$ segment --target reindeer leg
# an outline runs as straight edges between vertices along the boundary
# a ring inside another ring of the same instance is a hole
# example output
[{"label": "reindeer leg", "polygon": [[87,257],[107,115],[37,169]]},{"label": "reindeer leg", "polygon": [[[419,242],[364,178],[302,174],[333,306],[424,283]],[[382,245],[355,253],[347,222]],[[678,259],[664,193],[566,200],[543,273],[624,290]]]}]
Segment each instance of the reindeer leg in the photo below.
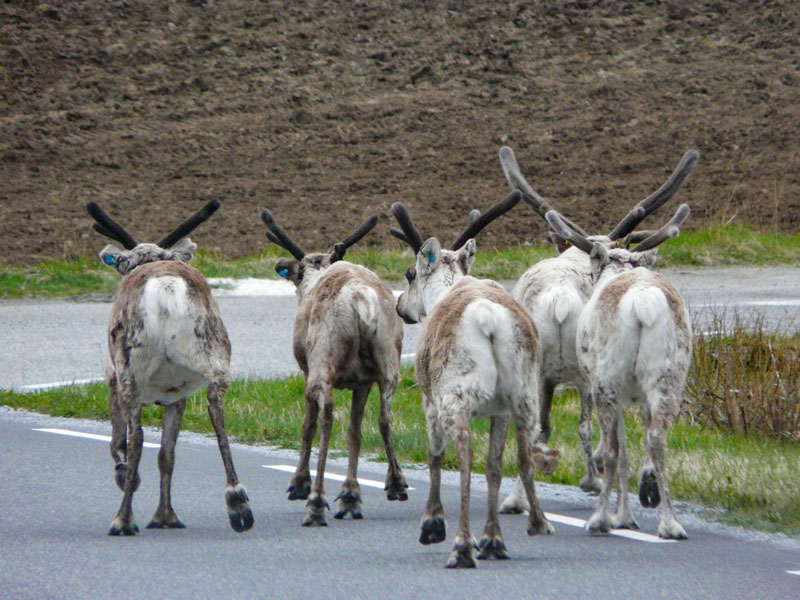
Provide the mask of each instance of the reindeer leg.
[{"label": "reindeer leg", "polygon": [[520,478],[524,487],[530,508],[527,531],[528,535],[545,534],[553,534],[555,529],[545,516],[535,492],[535,461],[531,441],[534,434],[534,429],[525,417],[515,416],[515,426],[518,449],[518,467]]},{"label": "reindeer leg", "polygon": [[305,415],[302,430],[301,447],[298,465],[287,489],[289,500],[306,500],[311,492],[311,480],[309,463],[313,439],[316,431],[319,408],[318,404],[306,394],[305,399]]},{"label": "reindeer leg", "polygon": [[506,417],[495,416],[491,418],[489,449],[486,466],[486,478],[488,485],[488,513],[484,532],[478,544],[479,551],[477,558],[482,560],[491,558],[502,559],[509,559],[500,528],[498,513],[499,488],[502,480],[502,458],[510,419]]},{"label": "reindeer leg", "polygon": [[[473,457],[471,443],[471,434],[467,415],[462,412],[457,412],[443,415],[442,424],[447,435],[455,444],[460,473],[460,485],[461,499],[459,523],[454,542],[453,548],[446,564],[446,568],[476,568],[476,564],[473,552],[474,540],[470,527],[469,518],[470,490]],[[444,400],[441,404],[445,406],[458,404],[454,398],[452,401]]]},{"label": "reindeer leg", "polygon": [[327,526],[325,511],[329,508],[324,489],[324,477],[333,419],[333,407],[332,386],[326,381],[319,381],[309,380],[306,386],[306,394],[309,402],[316,402],[321,411],[319,441],[319,451],[317,463],[317,473],[306,506],[306,514],[302,523],[303,526]]},{"label": "reindeer leg", "polygon": [[210,379],[207,390],[208,412],[215,431],[226,475],[227,483],[225,498],[231,527],[237,532],[242,532],[251,528],[254,522],[246,489],[239,481],[235,471],[225,428],[223,407],[222,402],[228,385],[227,376],[214,379]]},{"label": "reindeer leg", "polygon": [[550,449],[547,444],[551,433],[550,417],[550,413],[555,384],[552,380],[546,379],[542,379],[539,396],[542,400],[540,405],[539,414],[539,418],[540,422],[536,428],[534,436],[534,460],[536,467],[542,470],[545,474],[550,475],[554,472],[558,464],[558,451]]},{"label": "reindeer leg", "polygon": [[359,519],[363,518],[361,511],[361,499],[360,488],[357,478],[357,469],[362,437],[361,429],[364,410],[371,386],[367,385],[357,386],[353,391],[350,418],[350,425],[348,435],[348,468],[346,478],[342,485],[341,491],[334,502],[339,502],[339,507],[333,518],[342,519],[350,513],[353,519]]},{"label": "reindeer leg", "polygon": [[387,457],[388,469],[385,484],[386,495],[389,501],[406,501],[408,497],[407,491],[408,485],[401,471],[394,449],[392,433],[392,422],[391,403],[397,384],[397,376],[392,379],[379,382],[381,406],[380,404],[379,426]]},{"label": "reindeer leg", "polygon": [[159,504],[147,528],[185,528],[184,524],[179,520],[171,505],[171,481],[175,456],[175,446],[179,433],[182,420],[186,405],[186,397],[175,403],[165,406],[163,410],[161,446],[158,456],[158,463],[160,475],[160,493]]},{"label": "reindeer leg", "polygon": [[[539,426],[536,430],[534,438],[538,449],[537,454],[544,469],[547,456],[555,456],[555,451],[550,450],[547,446],[551,431],[550,420],[550,412],[555,385],[552,380],[542,378],[542,383],[540,393],[539,418]],[[521,514],[530,510],[526,491],[522,480],[518,477],[511,493],[504,499],[498,511],[503,514]]]},{"label": "reindeer leg", "polygon": [[677,414],[678,401],[661,395],[658,394],[655,398],[648,396],[648,406],[653,407],[651,411],[652,418],[646,433],[646,448],[648,456],[653,465],[658,486],[662,500],[661,507],[661,516],[658,527],[658,534],[660,538],[682,540],[688,537],[685,530],[676,519],[668,488],[665,469],[666,433],[672,420]]},{"label": "reindeer leg", "polygon": [[626,438],[624,420],[620,417],[617,422],[617,437],[619,445],[618,474],[618,488],[617,503],[614,515],[612,519],[614,528],[623,529],[633,529],[638,530],[639,526],[631,511],[628,498],[628,473],[629,466],[626,445]]},{"label": "reindeer leg", "polygon": [[[112,429],[110,448],[110,452],[115,464],[115,481],[120,490],[124,491],[127,471],[127,425],[125,415],[120,400],[116,373],[112,373],[108,378],[109,392],[109,412]],[[133,492],[138,489],[140,482],[138,473],[135,474]]]},{"label": "reindeer leg", "polygon": [[125,473],[124,490],[123,498],[118,512],[109,529],[108,535],[135,535],[139,530],[134,520],[132,512],[132,500],[135,489],[135,483],[138,479],[138,467],[141,456],[143,444],[143,433],[141,425],[141,404],[134,400],[129,393],[125,393],[124,397],[120,399],[123,403],[127,403],[126,415],[127,419],[127,427],[130,433],[130,444],[128,445],[127,466]]},{"label": "reindeer leg", "polygon": [[617,419],[621,418],[619,411],[613,404],[611,400],[603,398],[598,394],[593,394],[597,403],[598,417],[603,437],[604,476],[603,487],[599,496],[598,507],[585,525],[586,530],[592,533],[608,533],[613,525],[609,512],[609,504],[610,494],[615,482],[617,463],[617,455],[619,447],[617,433]]},{"label": "reindeer leg", "polygon": [[[602,482],[596,460],[592,452],[592,435],[593,431],[592,422],[592,417],[593,403],[591,393],[584,385],[580,387],[581,408],[579,428],[579,436],[585,460],[586,468],[586,474],[579,484],[581,489],[588,493],[599,494],[602,488]],[[600,447],[598,447],[598,455],[600,452]]]},{"label": "reindeer leg", "polygon": [[421,524],[421,531],[419,542],[424,545],[443,542],[446,538],[446,527],[440,494],[442,461],[446,443],[446,437],[438,420],[438,415],[427,399],[423,395],[423,404],[426,413],[427,429],[429,443],[428,454],[428,460],[430,479],[429,493]]}]

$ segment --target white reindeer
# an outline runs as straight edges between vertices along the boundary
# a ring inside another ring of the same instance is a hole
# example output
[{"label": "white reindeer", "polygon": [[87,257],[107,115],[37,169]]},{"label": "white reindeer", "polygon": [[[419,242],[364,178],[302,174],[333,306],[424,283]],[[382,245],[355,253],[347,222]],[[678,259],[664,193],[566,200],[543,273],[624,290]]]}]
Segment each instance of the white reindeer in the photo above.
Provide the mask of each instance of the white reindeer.
[{"label": "white reindeer", "polygon": [[[540,430],[537,435],[536,444],[547,458],[556,455],[547,446],[551,431],[550,413],[554,390],[558,384],[572,384],[578,388],[581,402],[581,410],[578,431],[587,472],[580,482],[581,489],[587,492],[599,493],[603,487],[599,472],[601,446],[593,453],[591,448],[592,432],[592,399],[589,383],[581,371],[575,347],[578,318],[592,292],[589,256],[556,234],[554,241],[562,253],[557,257],[543,260],[530,267],[517,282],[511,294],[531,315],[537,328],[542,349],[542,387],[540,397]],[[677,168],[662,186],[632,209],[608,235],[589,236],[581,228],[571,221],[564,219],[570,228],[593,242],[601,243],[608,248],[640,242],[653,232],[649,231],[631,232],[647,217],[672,197],[695,166],[699,156],[696,151],[690,150],[683,157]],[[524,201],[542,217],[553,208],[536,193],[521,174],[512,149],[504,146],[500,151],[500,161],[506,177],[513,189],[521,193]],[[523,486],[518,481],[513,490],[500,506],[500,513],[517,513],[529,510]]]},{"label": "white reindeer", "polygon": [[491,424],[486,476],[489,488],[488,515],[483,535],[477,545],[479,559],[509,558],[502,536],[497,512],[503,450],[510,420],[514,422],[517,437],[519,471],[532,509],[528,523],[528,534],[551,533],[555,531],[544,515],[535,496],[532,443],[538,412],[538,376],[540,353],[535,326],[526,311],[497,283],[468,276],[474,260],[476,246],[472,236],[519,201],[519,194],[515,192],[486,214],[470,220],[470,225],[449,250],[443,249],[435,237],[423,242],[404,206],[396,202],[391,209],[403,231],[392,230],[393,234],[410,244],[416,255],[415,264],[406,274],[409,286],[397,301],[397,312],[410,324],[424,319],[417,347],[416,374],[422,391],[429,441],[428,459],[431,483],[419,540],[423,544],[443,542],[446,536],[440,489],[442,459],[448,436],[455,445],[460,469],[461,493],[460,519],[452,551],[446,564],[447,568],[474,568],[476,564],[473,552],[474,539],[469,526],[469,509],[472,450],[469,420],[489,416]]},{"label": "white reindeer", "polygon": [[[361,443],[361,424],[368,395],[373,383],[378,382],[380,394],[379,426],[389,464],[385,487],[388,500],[407,500],[407,485],[395,455],[392,438],[391,403],[399,378],[402,337],[402,324],[395,311],[393,294],[374,273],[363,267],[341,260],[347,250],[371,230],[378,221],[374,215],[344,241],[334,244],[328,253],[306,254],[283,230],[268,211],[263,210],[260,215],[268,228],[267,237],[274,243],[289,251],[296,260],[280,259],[275,266],[278,275],[295,283],[299,303],[293,331],[293,353],[306,378],[305,408],[300,459],[287,491],[291,500],[308,499],[303,526],[327,526],[325,513],[328,506],[324,489],[324,474],[333,419],[333,389],[349,389],[353,391],[348,436],[348,471],[337,499],[339,506],[334,518],[341,519],[350,514],[353,519],[362,519],[360,487],[357,478],[358,457]],[[309,463],[312,442],[321,410],[317,475],[312,489]]]},{"label": "white reindeer", "polygon": [[254,521],[245,489],[236,476],[225,430],[222,402],[230,381],[230,343],[216,303],[203,276],[187,263],[197,247],[186,236],[218,209],[219,201],[213,201],[156,244],[138,243],[93,201],[86,206],[95,221],[94,228],[100,233],[121,243],[126,250],[108,244],[99,255],[103,261],[124,276],[115,295],[109,322],[109,409],[112,427],[111,455],[115,461],[116,483],[124,492],[122,503],[108,535],[134,535],[138,530],[132,512],[132,497],[139,484],[138,470],[143,442],[141,419],[142,406],[154,403],[164,406],[161,445],[158,457],[160,476],[160,501],[148,528],[184,528],[171,505],[171,480],[175,455],[174,450],[188,396],[207,384],[208,412],[215,431],[227,478],[226,501],[231,526],[237,533],[250,529]]},{"label": "white reindeer", "polygon": [[[665,474],[666,433],[672,420],[678,415],[691,358],[692,344],[689,314],[679,293],[665,276],[648,270],[655,261],[656,246],[679,233],[680,226],[689,215],[689,207],[685,204],[680,207],[671,221],[631,250],[620,248],[607,249],[603,243],[594,242],[573,231],[554,210],[546,213],[546,219],[556,232],[590,257],[594,291],[579,319],[577,330],[577,352],[581,367],[589,381],[603,435],[604,482],[597,509],[585,526],[589,532],[605,533],[614,528],[639,529],[629,507],[627,491],[628,466],[622,410],[631,405],[640,405],[646,436],[646,460],[639,477],[639,496],[643,506],[655,508],[662,501],[658,535],[664,539],[686,539],[686,533],[675,517]],[[610,491],[618,474],[618,503],[612,515],[609,506]]]}]

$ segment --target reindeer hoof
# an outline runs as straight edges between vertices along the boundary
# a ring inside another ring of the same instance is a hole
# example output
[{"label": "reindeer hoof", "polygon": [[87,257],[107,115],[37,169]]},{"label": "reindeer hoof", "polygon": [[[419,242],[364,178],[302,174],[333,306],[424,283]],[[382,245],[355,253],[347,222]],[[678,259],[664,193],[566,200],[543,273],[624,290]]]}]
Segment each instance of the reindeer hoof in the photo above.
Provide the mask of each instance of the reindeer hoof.
[{"label": "reindeer hoof", "polygon": [[336,519],[341,519],[345,518],[347,514],[351,514],[353,520],[364,518],[361,512],[361,497],[358,490],[348,490],[342,489],[334,502],[339,502],[339,508],[333,517]]},{"label": "reindeer hoof", "polygon": [[664,539],[684,540],[689,538],[688,537],[685,530],[677,521],[672,520],[671,524],[663,521],[659,523],[658,530],[658,534],[659,538]]},{"label": "reindeer hoof", "polygon": [[108,533],[109,536],[117,536],[121,535],[130,536],[136,535],[139,531],[139,529],[135,522],[131,521],[125,521],[119,516],[113,520]]},{"label": "reindeer hoof", "polygon": [[539,534],[543,534],[550,535],[555,533],[555,529],[551,523],[545,518],[543,517],[537,520],[529,519],[527,530],[527,534],[531,536]]},{"label": "reindeer hoof", "polygon": [[421,544],[426,545],[443,542],[446,538],[446,526],[444,518],[441,515],[436,517],[429,517],[423,520],[421,527],[421,532],[419,540]]},{"label": "reindeer hoof", "polygon": [[165,529],[163,528],[172,529],[182,529],[186,527],[177,517],[174,512],[166,515],[160,515],[157,513],[145,528],[152,529]]},{"label": "reindeer hoof", "polygon": [[476,568],[477,564],[473,555],[473,549],[471,544],[455,544],[446,564],[446,568]]},{"label": "reindeer hoof", "polygon": [[643,469],[640,476],[639,497],[642,506],[646,508],[656,508],[660,503],[660,495],[656,477],[653,469]]},{"label": "reindeer hoof", "polygon": [[529,510],[529,505],[526,498],[522,498],[516,497],[513,492],[500,504],[499,513],[504,514],[523,514]]},{"label": "reindeer hoof", "polygon": [[232,528],[238,533],[248,530],[254,525],[254,519],[248,501],[249,499],[245,487],[240,483],[233,487],[228,487],[225,497],[228,510],[229,520]]},{"label": "reindeer hoof", "polygon": [[601,513],[596,513],[586,522],[585,529],[591,534],[608,534],[611,529],[611,522],[606,516]]},{"label": "reindeer hoof", "polygon": [[[120,490],[125,491],[125,483],[127,475],[127,464],[120,462],[115,465],[115,480],[116,484]],[[140,478],[138,472],[134,475],[133,486],[133,493],[138,489],[140,482]]]},{"label": "reindeer hoof", "polygon": [[402,475],[386,483],[385,489],[388,501],[407,501],[408,497],[407,491],[408,485]]},{"label": "reindeer hoof", "polygon": [[597,477],[593,477],[587,474],[580,482],[579,486],[581,490],[587,493],[595,495],[599,494],[602,490],[603,483],[601,479]]},{"label": "reindeer hoof", "polygon": [[311,488],[311,482],[310,480],[297,483],[291,483],[287,490],[289,500],[306,500],[309,496]]},{"label": "reindeer hoof", "polygon": [[503,539],[500,537],[496,537],[492,538],[488,536],[483,536],[478,544],[478,548],[479,552],[477,556],[478,560],[484,560],[493,558],[498,560],[510,558],[507,552]]},{"label": "reindeer hoof", "polygon": [[322,527],[328,525],[326,518],[325,513],[330,507],[324,496],[319,494],[312,494],[306,504],[306,514],[302,523],[303,527]]},{"label": "reindeer hoof", "polygon": [[536,445],[533,450],[533,459],[536,468],[542,471],[547,475],[554,473],[558,465],[558,451],[548,448],[544,450]]}]

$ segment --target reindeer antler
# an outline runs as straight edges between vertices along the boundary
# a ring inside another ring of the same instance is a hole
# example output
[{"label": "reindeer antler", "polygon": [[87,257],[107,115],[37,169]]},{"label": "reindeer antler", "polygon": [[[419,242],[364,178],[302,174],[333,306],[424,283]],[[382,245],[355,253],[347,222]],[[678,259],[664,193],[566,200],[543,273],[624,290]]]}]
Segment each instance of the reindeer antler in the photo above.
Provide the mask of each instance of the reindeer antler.
[{"label": "reindeer antler", "polygon": [[690,207],[686,204],[682,204],[678,209],[670,221],[632,249],[637,252],[652,249],[670,238],[675,237],[680,234],[680,227],[690,214]]},{"label": "reindeer antler", "polygon": [[188,235],[201,224],[208,219],[217,211],[221,204],[220,200],[214,200],[209,202],[197,212],[182,223],[175,229],[161,240],[157,244],[162,248],[169,248]]},{"label": "reindeer antler", "polygon": [[353,233],[346,238],[341,242],[346,250],[348,248],[355,244],[375,227],[378,221],[378,215],[372,215]]},{"label": "reindeer antler", "polygon": [[608,236],[612,240],[617,240],[629,234],[645,218],[666,202],[673,196],[696,165],[700,154],[695,150],[689,150],[683,157],[681,161],[668,180],[655,192],[642,201],[625,216]]},{"label": "reindeer antler", "polygon": [[[529,184],[522,175],[515,157],[513,150],[507,146],[500,148],[499,155],[500,161],[506,178],[512,188],[520,192],[523,200],[527,204],[538,214],[544,219],[547,212],[554,210]],[[583,229],[573,222],[559,213],[562,220],[572,229],[579,234],[585,237],[589,235]]]},{"label": "reindeer antler", "polygon": [[399,202],[395,202],[391,208],[392,213],[403,231],[394,228],[390,228],[390,234],[408,244],[416,254],[422,246],[423,241],[419,232],[414,225],[410,215],[404,205]]},{"label": "reindeer antler", "polygon": [[267,237],[272,242],[290,252],[296,260],[302,260],[306,253],[294,242],[277,222],[268,210],[262,209],[260,215],[262,220],[270,230],[266,232]]},{"label": "reindeer antler", "polygon": [[451,247],[452,250],[458,250],[470,239],[474,237],[483,229],[492,222],[516,206],[522,198],[522,194],[515,190],[483,214],[479,214],[473,221],[473,212],[470,213],[470,222],[464,231],[456,238]]},{"label": "reindeer antler", "polygon": [[96,221],[93,225],[94,229],[101,234],[122,244],[125,249],[130,250],[136,247],[138,244],[134,238],[120,225],[116,222],[95,202],[92,201],[86,204],[87,213]]}]

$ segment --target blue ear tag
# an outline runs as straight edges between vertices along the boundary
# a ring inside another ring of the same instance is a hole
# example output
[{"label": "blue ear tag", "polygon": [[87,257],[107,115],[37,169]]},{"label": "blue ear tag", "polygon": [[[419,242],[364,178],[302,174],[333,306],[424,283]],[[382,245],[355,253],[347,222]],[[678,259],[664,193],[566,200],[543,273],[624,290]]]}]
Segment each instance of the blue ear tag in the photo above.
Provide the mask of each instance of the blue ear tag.
[{"label": "blue ear tag", "polygon": [[288,272],[288,268],[284,268],[279,271],[278,272],[279,276],[280,276],[283,278],[287,278]]},{"label": "blue ear tag", "polygon": [[103,258],[104,262],[108,265],[112,265],[116,262],[114,257],[110,254],[106,254]]},{"label": "blue ear tag", "polygon": [[433,263],[435,259],[433,252],[428,254],[429,262],[432,263]]}]

